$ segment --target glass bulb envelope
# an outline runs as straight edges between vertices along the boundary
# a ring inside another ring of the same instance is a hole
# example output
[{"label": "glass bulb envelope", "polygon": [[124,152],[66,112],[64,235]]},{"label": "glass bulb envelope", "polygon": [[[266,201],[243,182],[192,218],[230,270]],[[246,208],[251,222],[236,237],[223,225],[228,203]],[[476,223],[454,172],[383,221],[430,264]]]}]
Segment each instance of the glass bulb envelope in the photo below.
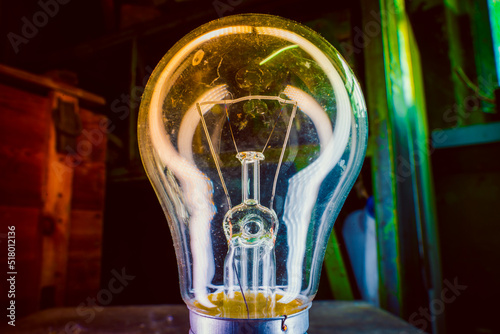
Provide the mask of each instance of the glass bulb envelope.
[{"label": "glass bulb envelope", "polygon": [[166,215],[176,251],[182,297],[191,311],[208,316],[239,319],[257,319],[290,316],[308,308],[317,291],[321,269],[328,238],[339,211],[358,174],[364,159],[367,139],[367,119],[365,103],[358,82],[346,62],[328,42],[312,30],[295,22],[270,15],[247,14],[227,17],[201,26],[180,40],[162,59],[151,76],[142,99],[138,129],[140,150],[144,166]]}]

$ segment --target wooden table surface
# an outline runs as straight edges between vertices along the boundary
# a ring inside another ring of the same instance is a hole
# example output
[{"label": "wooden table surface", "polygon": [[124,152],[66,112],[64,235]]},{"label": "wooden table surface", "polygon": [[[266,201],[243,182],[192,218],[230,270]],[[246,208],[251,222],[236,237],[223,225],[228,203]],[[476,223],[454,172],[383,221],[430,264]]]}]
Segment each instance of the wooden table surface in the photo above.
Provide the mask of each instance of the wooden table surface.
[{"label": "wooden table surface", "polygon": [[[138,334],[162,334],[179,333],[188,334],[189,328],[188,309],[183,305],[156,305],[154,306],[127,306],[105,307],[94,309],[78,309],[74,307],[50,309],[38,312],[22,319],[17,320],[15,328],[9,326],[0,332],[5,333],[75,334],[86,333],[111,334],[117,333]],[[422,332],[398,318],[384,311],[364,302],[328,301],[316,301],[310,310],[310,325],[308,334],[401,334],[417,334]]]}]

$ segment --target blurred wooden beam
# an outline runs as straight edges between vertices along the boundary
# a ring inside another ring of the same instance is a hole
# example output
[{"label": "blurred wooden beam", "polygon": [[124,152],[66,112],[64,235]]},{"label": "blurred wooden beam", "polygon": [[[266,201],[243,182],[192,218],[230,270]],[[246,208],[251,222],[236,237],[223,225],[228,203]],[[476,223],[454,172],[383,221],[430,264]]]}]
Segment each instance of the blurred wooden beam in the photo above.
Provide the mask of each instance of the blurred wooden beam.
[{"label": "blurred wooden beam", "polygon": [[21,81],[24,84],[29,84],[51,90],[56,90],[69,95],[97,105],[105,105],[105,99],[99,96],[78,88],[59,82],[55,81],[49,77],[37,75],[0,64],[0,76],[7,76],[13,79]]},{"label": "blurred wooden beam", "polygon": [[[47,156],[44,181],[42,185],[42,196],[43,202],[41,220],[43,235],[42,252],[41,285],[42,297],[48,304],[42,307],[63,306],[66,292],[66,280],[68,257],[67,249],[69,244],[73,173],[74,169],[68,166],[67,155],[56,151],[56,129],[53,121],[49,127]],[[59,101],[72,104],[78,109],[78,99],[58,92],[53,92],[51,96],[52,110],[57,109]],[[75,114],[79,114],[77,109]]]},{"label": "blurred wooden beam", "polygon": [[[372,158],[375,190],[375,207],[379,255],[380,291],[381,306],[391,312],[411,321],[414,313],[421,307],[428,307],[432,301],[439,300],[442,289],[439,243],[436,218],[432,175],[430,167],[429,136],[419,51],[403,0],[380,0],[380,7],[374,1],[362,0],[364,27],[379,25],[380,33],[374,34],[365,49],[365,58],[371,138],[375,144]],[[432,325],[433,333],[444,333],[444,316],[436,313]],[[432,326],[428,323],[427,330]]]}]

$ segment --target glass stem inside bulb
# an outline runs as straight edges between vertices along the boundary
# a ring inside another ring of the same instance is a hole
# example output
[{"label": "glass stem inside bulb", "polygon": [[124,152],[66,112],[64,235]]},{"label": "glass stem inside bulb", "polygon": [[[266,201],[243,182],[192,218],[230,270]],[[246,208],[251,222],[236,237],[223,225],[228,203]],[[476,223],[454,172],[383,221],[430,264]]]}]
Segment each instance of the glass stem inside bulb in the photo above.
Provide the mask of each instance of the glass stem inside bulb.
[{"label": "glass stem inside bulb", "polygon": [[250,151],[238,153],[237,157],[242,164],[242,203],[230,209],[226,214],[224,224],[229,247],[225,262],[224,275],[225,294],[223,312],[225,317],[234,318],[244,317],[249,318],[265,318],[274,316],[275,298],[275,257],[274,246],[275,236],[278,220],[274,211],[260,204],[260,161],[264,159],[264,155],[259,152]]},{"label": "glass stem inside bulb", "polygon": [[260,203],[260,160],[264,160],[264,156],[259,152],[243,152],[236,155],[240,160],[242,164],[242,203],[249,205],[255,205]]}]

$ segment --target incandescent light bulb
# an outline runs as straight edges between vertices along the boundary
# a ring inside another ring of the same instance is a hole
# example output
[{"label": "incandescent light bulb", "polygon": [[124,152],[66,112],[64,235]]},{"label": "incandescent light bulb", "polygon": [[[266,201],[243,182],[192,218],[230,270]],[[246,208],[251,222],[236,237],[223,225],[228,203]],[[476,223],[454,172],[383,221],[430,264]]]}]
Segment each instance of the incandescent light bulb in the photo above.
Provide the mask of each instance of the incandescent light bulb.
[{"label": "incandescent light bulb", "polygon": [[365,103],[357,80],[346,62],[333,47],[314,31],[293,21],[269,15],[247,14],[227,17],[201,26],[180,40],[164,57],[153,72],[145,90],[139,116],[139,146],[144,166],[166,215],[176,250],[182,296],[190,311],[191,333],[306,333],[308,326],[308,310],[317,291],[327,241],[338,213],[360,170],[364,157],[367,138],[367,120]]}]

